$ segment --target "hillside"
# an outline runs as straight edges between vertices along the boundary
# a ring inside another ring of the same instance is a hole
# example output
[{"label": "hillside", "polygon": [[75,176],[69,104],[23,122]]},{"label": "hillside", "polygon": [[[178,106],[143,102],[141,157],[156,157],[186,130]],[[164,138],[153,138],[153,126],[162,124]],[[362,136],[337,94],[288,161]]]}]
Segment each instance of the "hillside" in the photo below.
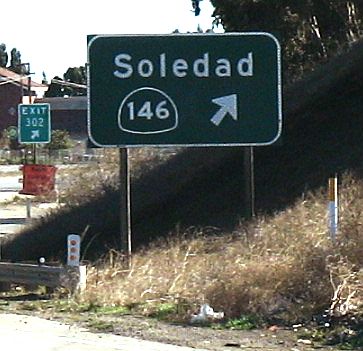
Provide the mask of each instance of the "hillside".
[{"label": "hillside", "polygon": [[[283,136],[279,145],[255,148],[255,171],[256,209],[258,213],[273,212],[289,206],[306,192],[326,185],[328,177],[336,173],[341,174],[349,169],[360,174],[362,170],[363,146],[362,134],[363,124],[363,42],[359,42],[349,53],[333,59],[301,81],[284,89]],[[235,147],[222,148],[187,148],[163,164],[144,174],[132,184],[132,223],[134,248],[174,231],[192,227],[215,227],[219,230],[233,230],[243,214],[243,149]],[[111,247],[119,247],[118,193],[108,188],[104,194],[76,208],[62,210],[59,214],[48,218],[36,227],[24,231],[3,246],[3,259],[26,260],[44,256],[64,255],[65,238],[68,233],[80,233],[89,225],[84,246],[92,239],[86,254],[100,253]]]}]

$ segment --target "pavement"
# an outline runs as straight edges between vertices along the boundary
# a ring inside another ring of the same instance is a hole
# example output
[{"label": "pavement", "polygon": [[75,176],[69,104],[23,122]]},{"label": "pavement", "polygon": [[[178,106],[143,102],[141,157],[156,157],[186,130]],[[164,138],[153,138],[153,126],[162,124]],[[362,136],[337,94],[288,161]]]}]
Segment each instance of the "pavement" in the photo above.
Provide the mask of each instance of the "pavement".
[{"label": "pavement", "polygon": [[83,328],[72,326],[55,321],[46,320],[37,317],[11,314],[0,314],[0,331],[1,349],[18,351],[22,350],[31,351],[121,351],[135,351],[139,350],[146,351],[202,351],[202,349],[197,349],[141,340],[128,337],[99,333],[95,334],[90,332]]},{"label": "pavement", "polygon": [[22,175],[18,165],[1,165],[0,168],[0,238],[18,232],[25,226],[45,214],[49,209],[57,206],[57,203],[32,203],[32,196],[20,195],[19,192],[22,188],[22,185],[19,181]]},{"label": "pavement", "polygon": [[[194,348],[183,347],[142,340],[110,334],[92,333],[85,329],[75,326],[31,316],[12,314],[0,313],[0,330],[1,350],[54,351],[112,351],[116,350],[129,351],[141,350],[146,351],[199,351]],[[32,197],[17,194],[22,187],[19,181],[21,174],[18,166],[0,166],[0,238],[16,233],[26,225],[43,215],[51,208],[56,207],[57,203],[31,203]],[[19,201],[19,198],[23,200],[29,201]]]},{"label": "pavement", "polygon": [[[1,173],[0,178],[0,237],[17,232],[27,223],[27,214],[26,207],[24,204],[15,205],[14,200],[19,195],[18,193],[21,188],[21,184],[19,183],[20,173],[17,174],[18,167],[10,166],[0,166]],[[10,172],[15,174],[11,175],[8,175]]]},{"label": "pavement", "polygon": [[[2,201],[0,195],[0,237],[3,236],[17,233],[19,231],[25,226],[35,221],[39,218],[47,213],[50,209],[54,208],[59,205],[56,203],[33,203],[30,198],[28,203],[9,203]],[[14,194],[10,193],[9,194],[8,199]]]}]

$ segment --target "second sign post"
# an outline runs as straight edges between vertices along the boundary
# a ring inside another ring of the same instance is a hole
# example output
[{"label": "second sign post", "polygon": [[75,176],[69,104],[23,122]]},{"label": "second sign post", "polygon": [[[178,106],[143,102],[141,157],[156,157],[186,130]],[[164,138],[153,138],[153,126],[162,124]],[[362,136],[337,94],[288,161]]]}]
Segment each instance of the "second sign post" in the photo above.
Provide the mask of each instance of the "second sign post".
[{"label": "second sign post", "polygon": [[[96,145],[103,147],[120,147],[121,177],[121,233],[122,251],[131,255],[130,202],[130,189],[127,158],[127,148],[145,146],[249,146],[248,160],[252,160],[252,146],[273,144],[281,136],[282,122],[281,51],[278,40],[270,33],[255,33],[146,35],[117,36],[97,35],[88,37],[88,73],[89,77],[88,94],[88,132],[90,140]],[[253,191],[250,178],[249,185]]]}]

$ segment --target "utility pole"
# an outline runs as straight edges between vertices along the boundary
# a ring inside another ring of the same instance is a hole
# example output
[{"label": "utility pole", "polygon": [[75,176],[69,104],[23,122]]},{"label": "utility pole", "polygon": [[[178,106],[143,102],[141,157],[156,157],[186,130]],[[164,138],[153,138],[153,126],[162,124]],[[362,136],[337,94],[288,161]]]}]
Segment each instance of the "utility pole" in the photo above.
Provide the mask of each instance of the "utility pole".
[{"label": "utility pole", "polygon": [[[32,98],[31,84],[30,67],[30,63],[27,63],[23,65],[27,65],[27,76],[28,74],[27,82],[28,96],[28,100],[29,104],[31,104],[33,103]],[[32,144],[33,161],[33,165],[37,163],[37,148],[36,144]]]},{"label": "utility pole", "polygon": [[[27,89],[28,99],[28,103],[31,104],[33,103],[32,98],[31,82],[30,63],[21,63],[20,66],[25,67],[25,72],[27,77]],[[37,160],[37,148],[36,144],[33,144],[32,147],[33,164],[36,164]],[[25,85],[22,78],[21,83],[22,98],[24,96],[23,91]],[[22,69],[20,73],[23,76],[24,72]],[[27,156],[25,156],[26,161],[27,163]]]}]

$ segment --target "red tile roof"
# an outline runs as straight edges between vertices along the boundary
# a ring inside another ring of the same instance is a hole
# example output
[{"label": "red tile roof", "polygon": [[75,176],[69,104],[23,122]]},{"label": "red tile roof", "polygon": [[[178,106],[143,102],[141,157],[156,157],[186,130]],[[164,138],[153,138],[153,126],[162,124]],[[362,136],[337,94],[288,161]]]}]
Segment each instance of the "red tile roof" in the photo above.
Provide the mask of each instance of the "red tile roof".
[{"label": "red tile roof", "polygon": [[[27,76],[23,76],[16,73],[6,68],[0,67],[0,83],[3,81],[7,80],[12,81],[16,84],[16,83],[20,84],[24,86],[28,86],[28,80]],[[42,84],[32,81],[31,82],[31,87],[36,88],[47,88],[47,85]]]}]

